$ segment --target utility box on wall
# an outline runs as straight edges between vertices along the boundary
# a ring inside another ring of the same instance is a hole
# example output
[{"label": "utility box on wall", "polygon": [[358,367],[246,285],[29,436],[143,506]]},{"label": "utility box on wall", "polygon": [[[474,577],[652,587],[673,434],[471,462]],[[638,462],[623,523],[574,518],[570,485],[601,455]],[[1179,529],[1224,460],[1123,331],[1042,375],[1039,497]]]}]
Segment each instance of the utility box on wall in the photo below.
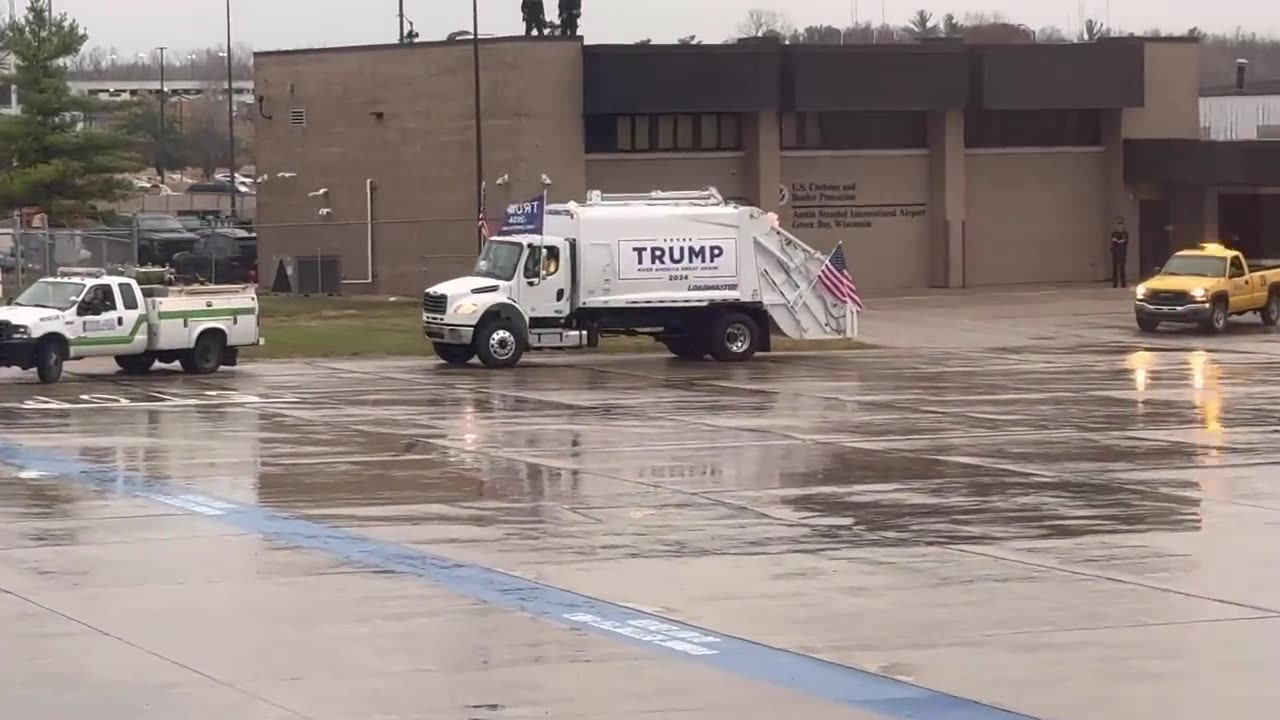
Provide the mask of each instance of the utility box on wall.
[{"label": "utility box on wall", "polygon": [[309,256],[286,257],[279,260],[274,271],[270,288],[272,293],[309,295],[316,294],[335,295],[341,293],[342,281],[340,257],[335,255],[313,255]]},{"label": "utility box on wall", "polygon": [[320,255],[318,256],[299,256],[294,258],[296,270],[294,284],[296,291],[301,294],[340,294],[342,279],[340,257],[335,255]]}]

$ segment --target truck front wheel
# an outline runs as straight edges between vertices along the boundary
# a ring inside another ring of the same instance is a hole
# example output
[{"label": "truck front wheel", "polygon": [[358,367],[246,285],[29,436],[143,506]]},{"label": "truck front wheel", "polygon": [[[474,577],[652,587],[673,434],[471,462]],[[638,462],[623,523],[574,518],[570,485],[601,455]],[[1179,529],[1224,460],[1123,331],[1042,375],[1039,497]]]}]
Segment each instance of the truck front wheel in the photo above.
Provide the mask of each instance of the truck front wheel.
[{"label": "truck front wheel", "polygon": [[711,335],[711,355],[717,360],[723,362],[739,362],[749,360],[755,353],[758,346],[759,327],[755,320],[746,314],[731,312],[721,316],[712,324]]},{"label": "truck front wheel", "polygon": [[1223,298],[1217,298],[1211,303],[1210,310],[1210,315],[1204,324],[1204,329],[1213,333],[1220,333],[1224,331],[1227,324],[1229,313],[1229,308],[1228,301]]},{"label": "truck front wheel", "polygon": [[62,342],[55,340],[47,340],[40,343],[35,350],[34,362],[39,381],[44,384],[52,384],[58,382],[62,375],[64,362],[67,354],[67,349]]},{"label": "truck front wheel", "polygon": [[457,366],[466,365],[476,354],[472,347],[464,345],[449,344],[436,342],[438,343],[433,343],[433,349],[436,355],[447,364]]},{"label": "truck front wheel", "polygon": [[1280,291],[1272,290],[1268,297],[1267,301],[1260,313],[1263,324],[1269,326],[1275,326],[1280,319]]},{"label": "truck front wheel", "polygon": [[476,333],[473,340],[475,353],[484,365],[491,368],[506,368],[516,365],[525,351],[524,344],[517,331],[509,321],[497,318],[483,324]]},{"label": "truck front wheel", "polygon": [[114,358],[117,365],[126,375],[142,375],[148,373],[152,368],[156,362],[156,356],[151,353],[142,353],[144,354],[125,356],[117,356]]},{"label": "truck front wheel", "polygon": [[184,371],[189,374],[211,374],[217,371],[221,366],[225,340],[223,336],[216,332],[205,332],[198,338],[194,347],[180,356],[179,361]]}]

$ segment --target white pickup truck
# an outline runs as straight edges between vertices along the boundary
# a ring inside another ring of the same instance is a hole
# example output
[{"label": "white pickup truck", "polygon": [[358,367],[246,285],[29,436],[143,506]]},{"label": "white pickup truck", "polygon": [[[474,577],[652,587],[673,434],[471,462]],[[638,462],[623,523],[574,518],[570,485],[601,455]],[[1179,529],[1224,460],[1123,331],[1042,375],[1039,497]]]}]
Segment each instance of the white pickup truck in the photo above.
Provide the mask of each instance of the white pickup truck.
[{"label": "white pickup truck", "polygon": [[57,275],[40,279],[0,310],[0,367],[36,368],[41,383],[55,383],[61,378],[64,361],[95,357],[113,357],[125,374],[145,374],[157,363],[179,363],[187,373],[207,374],[238,363],[238,348],[260,344],[257,293],[252,285],[173,286],[164,284],[141,285],[132,277],[107,275],[102,269],[76,268],[59,270]]}]

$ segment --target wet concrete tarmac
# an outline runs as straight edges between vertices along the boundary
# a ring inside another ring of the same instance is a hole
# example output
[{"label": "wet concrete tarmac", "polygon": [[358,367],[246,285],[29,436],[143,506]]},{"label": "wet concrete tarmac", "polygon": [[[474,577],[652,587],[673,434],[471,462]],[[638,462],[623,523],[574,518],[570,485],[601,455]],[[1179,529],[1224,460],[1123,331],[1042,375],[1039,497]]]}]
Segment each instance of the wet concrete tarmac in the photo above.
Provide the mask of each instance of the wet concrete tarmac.
[{"label": "wet concrete tarmac", "polygon": [[538,360],[511,372],[445,370],[425,360],[251,364],[204,379],[171,374],[126,380],[97,365],[53,388],[5,374],[0,404],[0,718],[774,718],[782,714],[809,717],[1271,718],[1280,704],[1280,580],[1280,451],[1275,426],[1280,367],[1271,356],[1177,335],[1149,343],[1119,334],[1109,340],[975,349],[882,349],[843,355],[777,355],[742,366],[679,363],[663,357]]}]

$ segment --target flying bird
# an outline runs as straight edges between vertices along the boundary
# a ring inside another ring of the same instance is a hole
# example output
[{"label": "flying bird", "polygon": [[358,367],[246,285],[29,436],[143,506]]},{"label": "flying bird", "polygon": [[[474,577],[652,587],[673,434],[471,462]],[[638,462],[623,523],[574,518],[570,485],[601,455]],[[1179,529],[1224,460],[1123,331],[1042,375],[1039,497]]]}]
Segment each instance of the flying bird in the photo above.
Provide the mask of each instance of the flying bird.
[{"label": "flying bird", "polygon": [[321,188],[308,194],[309,197],[321,197],[327,195],[329,189],[325,188]]}]

